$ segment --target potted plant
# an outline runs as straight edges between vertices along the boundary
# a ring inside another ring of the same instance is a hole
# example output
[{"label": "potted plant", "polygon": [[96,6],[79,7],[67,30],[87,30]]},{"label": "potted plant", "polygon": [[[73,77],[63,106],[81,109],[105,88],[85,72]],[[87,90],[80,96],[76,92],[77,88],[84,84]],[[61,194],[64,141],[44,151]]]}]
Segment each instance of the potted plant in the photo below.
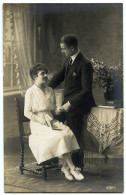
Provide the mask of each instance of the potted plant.
[{"label": "potted plant", "polygon": [[94,72],[93,83],[94,87],[96,85],[100,87],[104,88],[104,94],[105,100],[106,102],[111,101],[116,101],[121,102],[122,98],[123,79],[123,67],[121,63],[120,62],[118,66],[113,65],[109,66],[106,66],[104,62],[95,61],[92,57],[91,59],[91,63],[92,61]]}]

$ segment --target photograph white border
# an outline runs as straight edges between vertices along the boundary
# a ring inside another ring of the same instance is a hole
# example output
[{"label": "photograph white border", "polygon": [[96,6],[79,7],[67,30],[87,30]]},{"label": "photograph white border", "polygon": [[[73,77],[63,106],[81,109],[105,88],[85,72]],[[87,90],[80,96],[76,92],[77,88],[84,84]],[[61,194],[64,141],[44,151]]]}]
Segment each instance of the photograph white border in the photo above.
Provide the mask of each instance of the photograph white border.
[{"label": "photograph white border", "polygon": [[[126,18],[126,4],[125,0],[119,1],[118,0],[114,1],[110,0],[106,1],[102,0],[98,1],[94,0],[87,0],[89,1],[83,0],[30,0],[32,1],[28,0],[1,0],[0,3],[0,40],[1,46],[0,53],[1,57],[0,72],[0,194],[4,194],[4,138],[3,115],[3,3],[45,3],[123,3],[123,64],[124,74],[125,76],[126,74],[126,64],[125,66],[126,60]],[[124,127],[126,126],[125,107],[125,102],[126,92],[125,88],[126,78],[124,75],[124,99],[123,98],[124,104]],[[124,167],[126,166],[126,145],[125,140],[126,134],[124,131]],[[126,190],[126,183],[125,179],[126,175],[125,167],[124,170],[124,193],[116,193],[116,195],[119,194],[125,194]],[[92,195],[92,193],[83,193],[86,195]],[[69,193],[56,193],[59,194],[71,194]],[[21,193],[10,193],[15,195]],[[27,195],[29,193],[22,193],[25,195],[25,194]],[[108,194],[108,193],[102,193],[105,194],[109,195]],[[80,194],[78,193],[73,193],[76,194]],[[33,194],[37,194],[39,193],[35,193]],[[47,193],[45,194],[49,194],[51,193]],[[110,193],[109,194],[113,194],[114,193]],[[125,127],[124,130],[125,132]]]}]

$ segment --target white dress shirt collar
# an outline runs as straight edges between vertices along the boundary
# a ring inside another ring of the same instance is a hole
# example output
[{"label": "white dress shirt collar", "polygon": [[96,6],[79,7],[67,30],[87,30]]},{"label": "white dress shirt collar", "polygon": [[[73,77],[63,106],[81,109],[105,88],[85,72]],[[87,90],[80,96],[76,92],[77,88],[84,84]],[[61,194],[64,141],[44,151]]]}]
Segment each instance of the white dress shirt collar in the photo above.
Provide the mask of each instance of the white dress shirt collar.
[{"label": "white dress shirt collar", "polygon": [[77,56],[80,52],[79,48],[77,52],[78,53],[75,53],[72,57],[71,55],[72,63],[72,65]]}]

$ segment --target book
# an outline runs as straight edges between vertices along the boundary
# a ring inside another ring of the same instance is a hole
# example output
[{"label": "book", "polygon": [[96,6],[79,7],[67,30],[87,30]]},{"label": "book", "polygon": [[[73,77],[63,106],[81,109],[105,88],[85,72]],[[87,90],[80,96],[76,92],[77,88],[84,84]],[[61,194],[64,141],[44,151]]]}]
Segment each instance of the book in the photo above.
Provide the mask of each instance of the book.
[{"label": "book", "polygon": [[96,107],[105,108],[117,108],[117,106],[113,105],[99,105]]}]

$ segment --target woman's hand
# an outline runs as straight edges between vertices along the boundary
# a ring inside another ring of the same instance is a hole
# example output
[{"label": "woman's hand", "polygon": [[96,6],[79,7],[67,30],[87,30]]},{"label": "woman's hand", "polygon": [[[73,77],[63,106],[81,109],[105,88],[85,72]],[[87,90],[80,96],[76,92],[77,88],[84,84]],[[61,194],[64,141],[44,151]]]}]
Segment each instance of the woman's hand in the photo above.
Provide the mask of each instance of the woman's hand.
[{"label": "woman's hand", "polygon": [[47,126],[48,126],[48,125],[44,117],[42,117],[41,120],[41,124]]},{"label": "woman's hand", "polygon": [[50,127],[49,126],[45,120],[43,123],[43,125]]}]

